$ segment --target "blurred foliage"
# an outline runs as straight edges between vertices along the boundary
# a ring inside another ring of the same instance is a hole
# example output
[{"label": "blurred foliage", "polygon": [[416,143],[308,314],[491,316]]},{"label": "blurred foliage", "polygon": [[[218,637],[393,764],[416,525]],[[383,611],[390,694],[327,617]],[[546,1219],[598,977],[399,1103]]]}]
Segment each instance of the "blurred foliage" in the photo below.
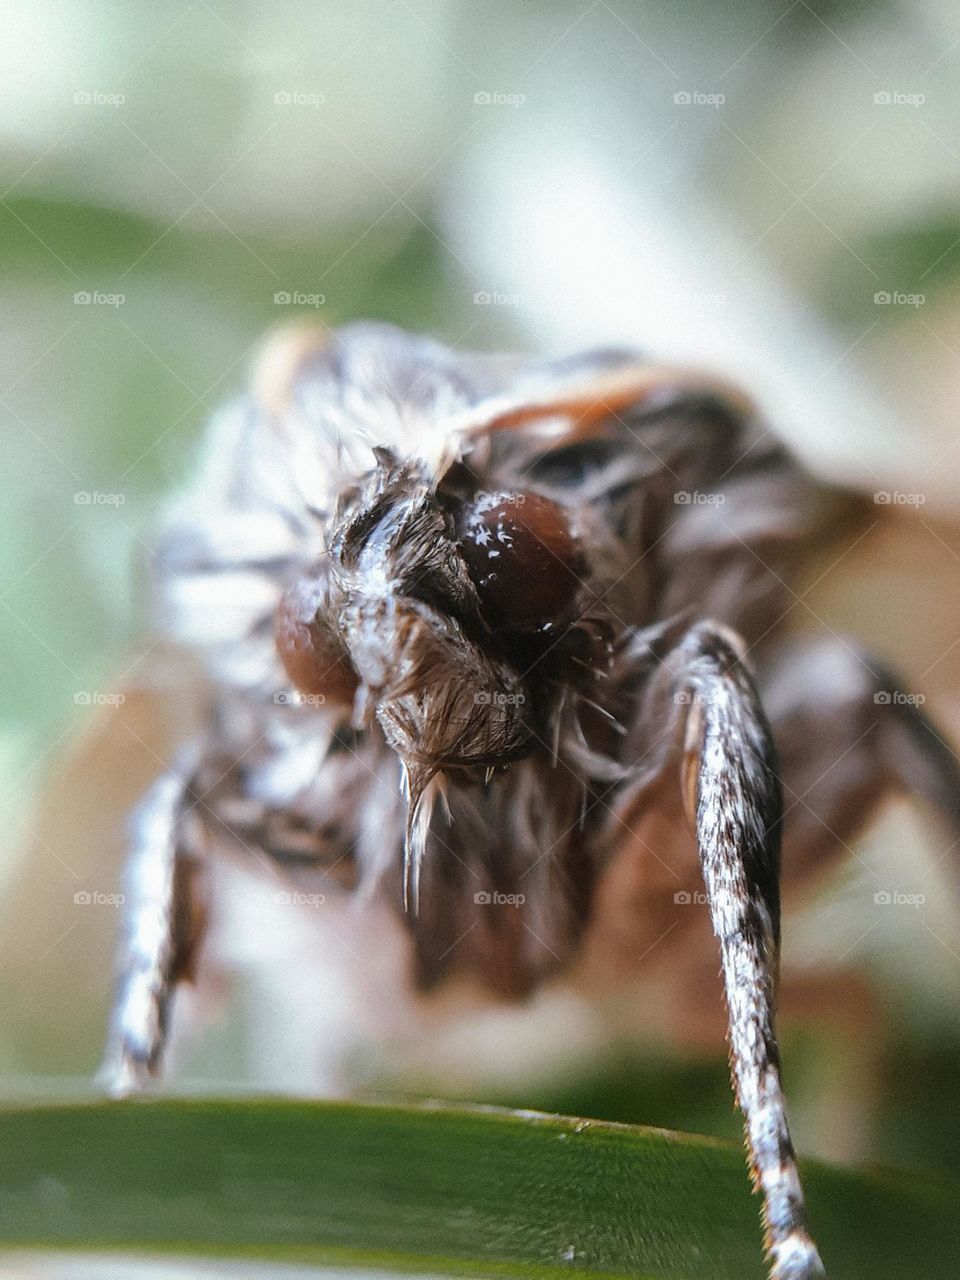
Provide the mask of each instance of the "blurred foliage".
[{"label": "blurred foliage", "polygon": [[[25,727],[37,743],[65,722],[76,690],[109,688],[118,653],[138,624],[129,602],[150,534],[153,498],[187,478],[199,429],[219,402],[240,390],[255,346],[271,327],[300,318],[331,325],[355,316],[374,315],[427,330],[442,328],[449,308],[437,242],[418,221],[371,231],[362,258],[347,252],[357,236],[352,228],[331,236],[324,247],[262,238],[241,243],[219,231],[174,227],[133,213],[36,198],[10,199],[0,210],[0,227],[11,255],[6,264],[7,287],[32,287],[47,329],[68,333],[46,376],[43,394],[57,418],[37,413],[35,393],[14,388],[6,406],[16,488],[6,508],[14,525],[6,542],[8,584],[0,630],[6,660],[0,673],[0,693],[8,728]],[[337,305],[307,310],[274,303],[275,292],[327,292]],[[76,306],[72,294],[83,289],[126,296],[121,306]],[[76,506],[77,491],[121,494],[122,506]],[[124,282],[125,271],[149,254],[133,286]],[[77,279],[65,286],[57,258],[70,262]],[[270,256],[271,270],[257,267],[259,256]],[[42,558],[42,574],[29,569]],[[49,634],[55,653],[44,647]]]},{"label": "blurred foliage", "polygon": [[882,291],[865,287],[856,262],[840,247],[832,254],[815,286],[815,294],[824,311],[843,323],[874,321],[889,324],[903,323],[903,308],[890,305],[877,307],[874,294],[880,292],[920,295],[925,299],[948,293],[960,270],[960,216],[944,211],[916,217],[908,224],[888,229],[871,229],[856,241],[854,247],[859,256],[872,265],[883,284]]}]

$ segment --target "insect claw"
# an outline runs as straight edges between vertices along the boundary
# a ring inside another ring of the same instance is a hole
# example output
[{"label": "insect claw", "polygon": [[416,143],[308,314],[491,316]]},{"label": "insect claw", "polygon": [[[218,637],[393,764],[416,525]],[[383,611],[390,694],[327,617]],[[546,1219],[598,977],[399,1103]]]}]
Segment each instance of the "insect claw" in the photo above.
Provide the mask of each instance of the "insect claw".
[{"label": "insect claw", "polygon": [[124,1050],[120,1051],[105,1060],[95,1078],[95,1083],[111,1099],[119,1100],[142,1092],[149,1083],[152,1074],[147,1066]]},{"label": "insect claw", "polygon": [[600,704],[593,700],[581,694],[579,700],[601,715],[609,722],[614,730],[622,736],[625,736],[628,732],[626,728],[616,717]]},{"label": "insect claw", "polygon": [[609,679],[609,673],[591,663],[590,663],[574,655],[570,659],[572,662],[590,672],[592,677],[605,680]]}]

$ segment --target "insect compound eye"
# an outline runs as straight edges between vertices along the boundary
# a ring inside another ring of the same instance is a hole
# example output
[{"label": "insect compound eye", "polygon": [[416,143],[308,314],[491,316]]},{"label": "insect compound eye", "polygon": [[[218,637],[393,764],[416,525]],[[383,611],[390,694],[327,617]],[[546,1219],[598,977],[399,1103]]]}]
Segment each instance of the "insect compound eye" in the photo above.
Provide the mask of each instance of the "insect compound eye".
[{"label": "insect compound eye", "polygon": [[330,599],[329,578],[325,571],[317,571],[298,579],[284,591],[277,609],[275,621],[275,637],[278,654],[289,679],[301,693],[343,705],[350,705],[359,682],[343,645],[327,615]]},{"label": "insect compound eye", "polygon": [[580,558],[565,508],[541,495],[530,492],[489,492],[475,494],[458,505],[454,518],[459,550],[479,595],[484,616],[491,626],[514,632],[547,631],[568,613],[578,589]]}]

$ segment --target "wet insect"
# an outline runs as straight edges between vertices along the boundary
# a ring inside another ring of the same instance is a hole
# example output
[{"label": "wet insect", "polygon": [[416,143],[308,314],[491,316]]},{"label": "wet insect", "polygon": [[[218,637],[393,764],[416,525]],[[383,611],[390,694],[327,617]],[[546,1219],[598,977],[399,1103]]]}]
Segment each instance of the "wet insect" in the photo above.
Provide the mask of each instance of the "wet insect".
[{"label": "wet insect", "polygon": [[[723,970],[733,1082],[764,1217],[773,1277],[796,1280],[824,1274],[808,1225],[786,1114],[774,1017],[782,890],[838,858],[885,794],[898,787],[928,799],[960,830],[960,774],[952,755],[912,700],[875,699],[893,680],[850,641],[784,639],[791,581],[801,560],[857,517],[857,501],[813,482],[766,429],[746,397],[717,381],[607,349],[552,363],[463,355],[382,325],[357,325],[321,338],[292,337],[269,352],[251,395],[215,421],[196,489],[174,510],[155,558],[160,623],[204,661],[209,702],[205,728],[149,790],[133,817],[120,977],[105,1070],[114,1091],[133,1089],[160,1070],[176,985],[192,975],[208,918],[217,916],[209,872],[223,858],[319,887],[330,909],[370,902],[403,923],[404,951],[397,961],[417,991],[434,991],[466,973],[503,998],[522,998],[590,956],[638,964],[655,948]],[[709,958],[697,947],[704,916],[676,909],[701,884],[713,930]]]}]

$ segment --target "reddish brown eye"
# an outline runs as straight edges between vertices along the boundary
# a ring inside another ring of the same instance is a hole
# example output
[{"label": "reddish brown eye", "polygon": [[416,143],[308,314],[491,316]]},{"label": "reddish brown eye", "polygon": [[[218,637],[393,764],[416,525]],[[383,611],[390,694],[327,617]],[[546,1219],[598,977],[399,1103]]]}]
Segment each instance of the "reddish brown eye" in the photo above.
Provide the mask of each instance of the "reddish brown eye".
[{"label": "reddish brown eye", "polygon": [[482,493],[463,503],[456,516],[456,528],[460,551],[479,594],[485,617],[493,626],[523,632],[546,630],[561,620],[572,604],[578,583],[577,573],[579,557],[566,512],[559,504],[534,493],[498,493]]},{"label": "reddish brown eye", "polygon": [[328,582],[325,574],[300,579],[285,590],[277,609],[275,624],[275,635],[278,654],[290,680],[301,693],[345,705],[352,703],[358,681],[345,650],[334,630],[323,616],[322,611],[328,600]]}]

